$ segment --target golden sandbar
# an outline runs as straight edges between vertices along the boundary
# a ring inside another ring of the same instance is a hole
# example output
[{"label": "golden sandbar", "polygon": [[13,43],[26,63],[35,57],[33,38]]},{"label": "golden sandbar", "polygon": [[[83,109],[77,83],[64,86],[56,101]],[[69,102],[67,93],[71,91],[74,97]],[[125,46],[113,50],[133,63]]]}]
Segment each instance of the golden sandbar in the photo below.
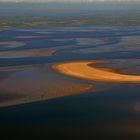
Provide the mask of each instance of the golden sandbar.
[{"label": "golden sandbar", "polygon": [[84,79],[90,80],[103,82],[120,83],[140,83],[140,76],[138,75],[131,75],[118,73],[114,71],[109,71],[105,69],[98,68],[90,66],[90,64],[94,64],[101,63],[100,61],[80,61],[76,62],[72,62],[56,64],[52,67],[61,73],[65,74],[66,75],[72,76]]}]

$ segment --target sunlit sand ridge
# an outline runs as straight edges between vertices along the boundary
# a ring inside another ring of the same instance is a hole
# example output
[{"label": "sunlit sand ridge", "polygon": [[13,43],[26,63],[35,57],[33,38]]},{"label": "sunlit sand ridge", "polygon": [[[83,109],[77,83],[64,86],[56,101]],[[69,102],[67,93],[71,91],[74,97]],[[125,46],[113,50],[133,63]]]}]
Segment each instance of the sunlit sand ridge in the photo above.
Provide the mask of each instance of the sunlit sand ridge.
[{"label": "sunlit sand ridge", "polygon": [[53,66],[54,68],[55,69],[62,73],[67,75],[81,78],[89,80],[105,82],[123,83],[140,83],[140,76],[135,75],[121,74],[114,71],[110,71],[103,69],[90,66],[90,64],[96,64],[100,62],[101,61],[92,61],[84,62],[78,61],[80,62],[73,62],[63,63],[57,64]]}]

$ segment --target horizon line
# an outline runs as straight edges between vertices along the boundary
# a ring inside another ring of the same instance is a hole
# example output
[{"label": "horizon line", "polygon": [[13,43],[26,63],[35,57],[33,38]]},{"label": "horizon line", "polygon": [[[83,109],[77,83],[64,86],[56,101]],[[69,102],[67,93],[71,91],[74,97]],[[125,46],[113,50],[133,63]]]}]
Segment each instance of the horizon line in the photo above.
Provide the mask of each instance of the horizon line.
[{"label": "horizon line", "polygon": [[104,1],[106,0],[94,1],[88,0],[87,2],[86,0],[80,1],[72,1],[74,0],[70,1],[61,1],[63,0],[57,1],[49,1],[51,0],[47,1],[43,1],[45,0],[39,1],[34,1],[30,0],[28,1],[22,0],[18,1],[20,0],[10,1],[6,1],[2,0],[1,2],[0,0],[0,3],[53,3],[51,4],[56,3],[61,3],[61,4],[65,3],[63,4],[68,3],[73,3],[71,4],[80,3],[84,3],[86,4],[90,3],[88,4],[95,3],[102,4],[106,3],[110,4],[114,3],[115,4],[123,4],[121,3],[126,4],[131,4],[140,3],[140,0],[133,0],[133,2],[130,0],[125,1],[123,0],[114,1],[110,0]]}]

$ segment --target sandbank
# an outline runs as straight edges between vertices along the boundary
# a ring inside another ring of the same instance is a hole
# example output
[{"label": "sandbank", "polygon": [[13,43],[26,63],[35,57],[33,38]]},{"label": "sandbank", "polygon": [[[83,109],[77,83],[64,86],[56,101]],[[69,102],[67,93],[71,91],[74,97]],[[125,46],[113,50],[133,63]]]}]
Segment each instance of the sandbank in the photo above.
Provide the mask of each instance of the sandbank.
[{"label": "sandbank", "polygon": [[140,83],[140,75],[134,75],[124,74],[118,73],[114,71],[109,71],[105,69],[93,67],[94,66],[90,66],[90,64],[96,64],[100,62],[100,61],[80,61],[76,62],[72,62],[56,64],[52,67],[56,70],[63,74],[67,75],[84,79],[89,80],[104,82],[119,83]]}]

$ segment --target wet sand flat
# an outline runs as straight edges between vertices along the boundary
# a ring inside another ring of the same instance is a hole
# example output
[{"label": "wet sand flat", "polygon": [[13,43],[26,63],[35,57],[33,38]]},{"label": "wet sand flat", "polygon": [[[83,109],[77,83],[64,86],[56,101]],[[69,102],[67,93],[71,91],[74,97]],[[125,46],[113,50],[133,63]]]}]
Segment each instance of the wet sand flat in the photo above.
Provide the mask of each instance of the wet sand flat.
[{"label": "wet sand flat", "polygon": [[34,65],[32,66],[28,66],[20,67],[22,66],[12,67],[6,67],[7,70],[5,72],[4,68],[0,70],[1,74],[2,72],[4,73],[0,75],[0,107],[28,103],[38,101],[47,100],[70,95],[82,93],[87,92],[92,90],[93,85],[88,83],[77,82],[77,81],[65,78],[63,78],[63,76],[53,73],[53,71],[52,70],[48,70],[47,66],[39,65]]},{"label": "wet sand flat", "polygon": [[55,49],[50,48],[47,48],[43,49],[32,49],[28,50],[27,48],[27,50],[13,51],[6,51],[0,52],[0,58],[18,58],[33,57],[45,56],[49,56],[53,55],[54,52],[55,54]]}]

